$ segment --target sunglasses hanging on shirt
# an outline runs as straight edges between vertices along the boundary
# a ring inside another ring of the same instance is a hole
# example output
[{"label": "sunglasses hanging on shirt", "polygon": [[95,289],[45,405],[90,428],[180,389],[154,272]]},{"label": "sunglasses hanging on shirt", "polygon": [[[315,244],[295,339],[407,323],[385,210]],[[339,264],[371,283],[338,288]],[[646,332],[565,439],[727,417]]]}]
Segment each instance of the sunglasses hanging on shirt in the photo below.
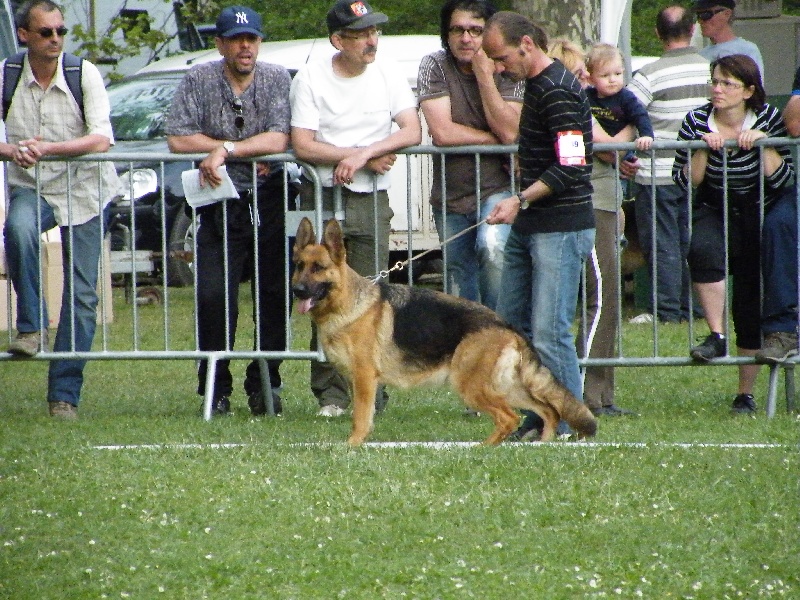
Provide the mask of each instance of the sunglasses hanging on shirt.
[{"label": "sunglasses hanging on shirt", "polygon": [[242,102],[239,98],[235,98],[231,103],[231,107],[236,115],[234,122],[235,126],[240,130],[244,127],[243,106]]}]

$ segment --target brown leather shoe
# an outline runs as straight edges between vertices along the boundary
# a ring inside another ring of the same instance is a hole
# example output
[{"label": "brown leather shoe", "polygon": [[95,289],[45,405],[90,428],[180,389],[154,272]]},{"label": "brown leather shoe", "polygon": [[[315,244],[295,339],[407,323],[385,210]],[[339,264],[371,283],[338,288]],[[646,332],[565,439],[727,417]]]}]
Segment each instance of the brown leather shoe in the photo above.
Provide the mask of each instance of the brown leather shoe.
[{"label": "brown leather shoe", "polygon": [[9,344],[8,352],[15,355],[31,357],[39,353],[41,349],[48,352],[49,348],[48,331],[43,329],[41,332],[37,331],[31,332],[19,332],[13,341]]},{"label": "brown leather shoe", "polygon": [[76,405],[61,401],[56,401],[54,402],[49,402],[49,412],[50,416],[61,420],[78,420],[78,413]]}]

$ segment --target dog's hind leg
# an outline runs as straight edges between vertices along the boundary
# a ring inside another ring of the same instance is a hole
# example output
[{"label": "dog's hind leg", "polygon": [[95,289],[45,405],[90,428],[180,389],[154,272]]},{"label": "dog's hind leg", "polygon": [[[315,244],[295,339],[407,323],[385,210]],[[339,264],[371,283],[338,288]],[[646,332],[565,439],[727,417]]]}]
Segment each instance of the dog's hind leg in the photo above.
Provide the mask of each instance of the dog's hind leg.
[{"label": "dog's hind leg", "polygon": [[544,404],[537,402],[537,407],[535,411],[543,420],[544,424],[541,434],[540,441],[545,442],[550,441],[554,436],[560,419],[558,413],[548,404]]},{"label": "dog's hind leg", "polygon": [[495,445],[499,444],[509,436],[519,425],[519,416],[503,399],[499,402],[495,402],[487,406],[484,404],[480,410],[488,413],[493,420],[495,428],[489,436],[483,443],[485,445]]},{"label": "dog's hind leg", "polygon": [[375,372],[372,368],[365,366],[361,368],[357,368],[352,380],[353,394],[353,416],[351,433],[347,442],[352,446],[359,446],[365,441],[372,430],[375,407],[375,396],[377,388],[377,380]]}]

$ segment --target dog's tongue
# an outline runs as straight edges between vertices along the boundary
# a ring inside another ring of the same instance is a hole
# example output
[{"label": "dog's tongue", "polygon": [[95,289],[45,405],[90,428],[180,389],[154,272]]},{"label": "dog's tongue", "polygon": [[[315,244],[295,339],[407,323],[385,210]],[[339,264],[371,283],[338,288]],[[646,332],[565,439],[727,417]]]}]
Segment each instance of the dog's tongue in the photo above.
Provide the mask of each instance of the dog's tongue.
[{"label": "dog's tongue", "polygon": [[299,300],[297,304],[297,309],[300,314],[305,314],[313,308],[314,302],[312,298],[307,299]]}]

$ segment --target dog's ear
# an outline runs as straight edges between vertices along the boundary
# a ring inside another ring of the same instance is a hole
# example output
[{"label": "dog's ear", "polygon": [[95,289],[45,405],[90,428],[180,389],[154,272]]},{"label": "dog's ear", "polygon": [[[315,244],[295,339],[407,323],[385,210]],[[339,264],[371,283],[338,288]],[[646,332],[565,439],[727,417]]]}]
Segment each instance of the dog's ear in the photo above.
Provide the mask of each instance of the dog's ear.
[{"label": "dog's ear", "polygon": [[299,224],[293,249],[294,253],[296,254],[308,245],[316,244],[316,239],[312,223],[307,217],[303,217]]},{"label": "dog's ear", "polygon": [[332,219],[326,222],[323,235],[322,243],[327,248],[330,255],[335,264],[342,264],[346,259],[346,253],[342,230],[338,220]]}]

